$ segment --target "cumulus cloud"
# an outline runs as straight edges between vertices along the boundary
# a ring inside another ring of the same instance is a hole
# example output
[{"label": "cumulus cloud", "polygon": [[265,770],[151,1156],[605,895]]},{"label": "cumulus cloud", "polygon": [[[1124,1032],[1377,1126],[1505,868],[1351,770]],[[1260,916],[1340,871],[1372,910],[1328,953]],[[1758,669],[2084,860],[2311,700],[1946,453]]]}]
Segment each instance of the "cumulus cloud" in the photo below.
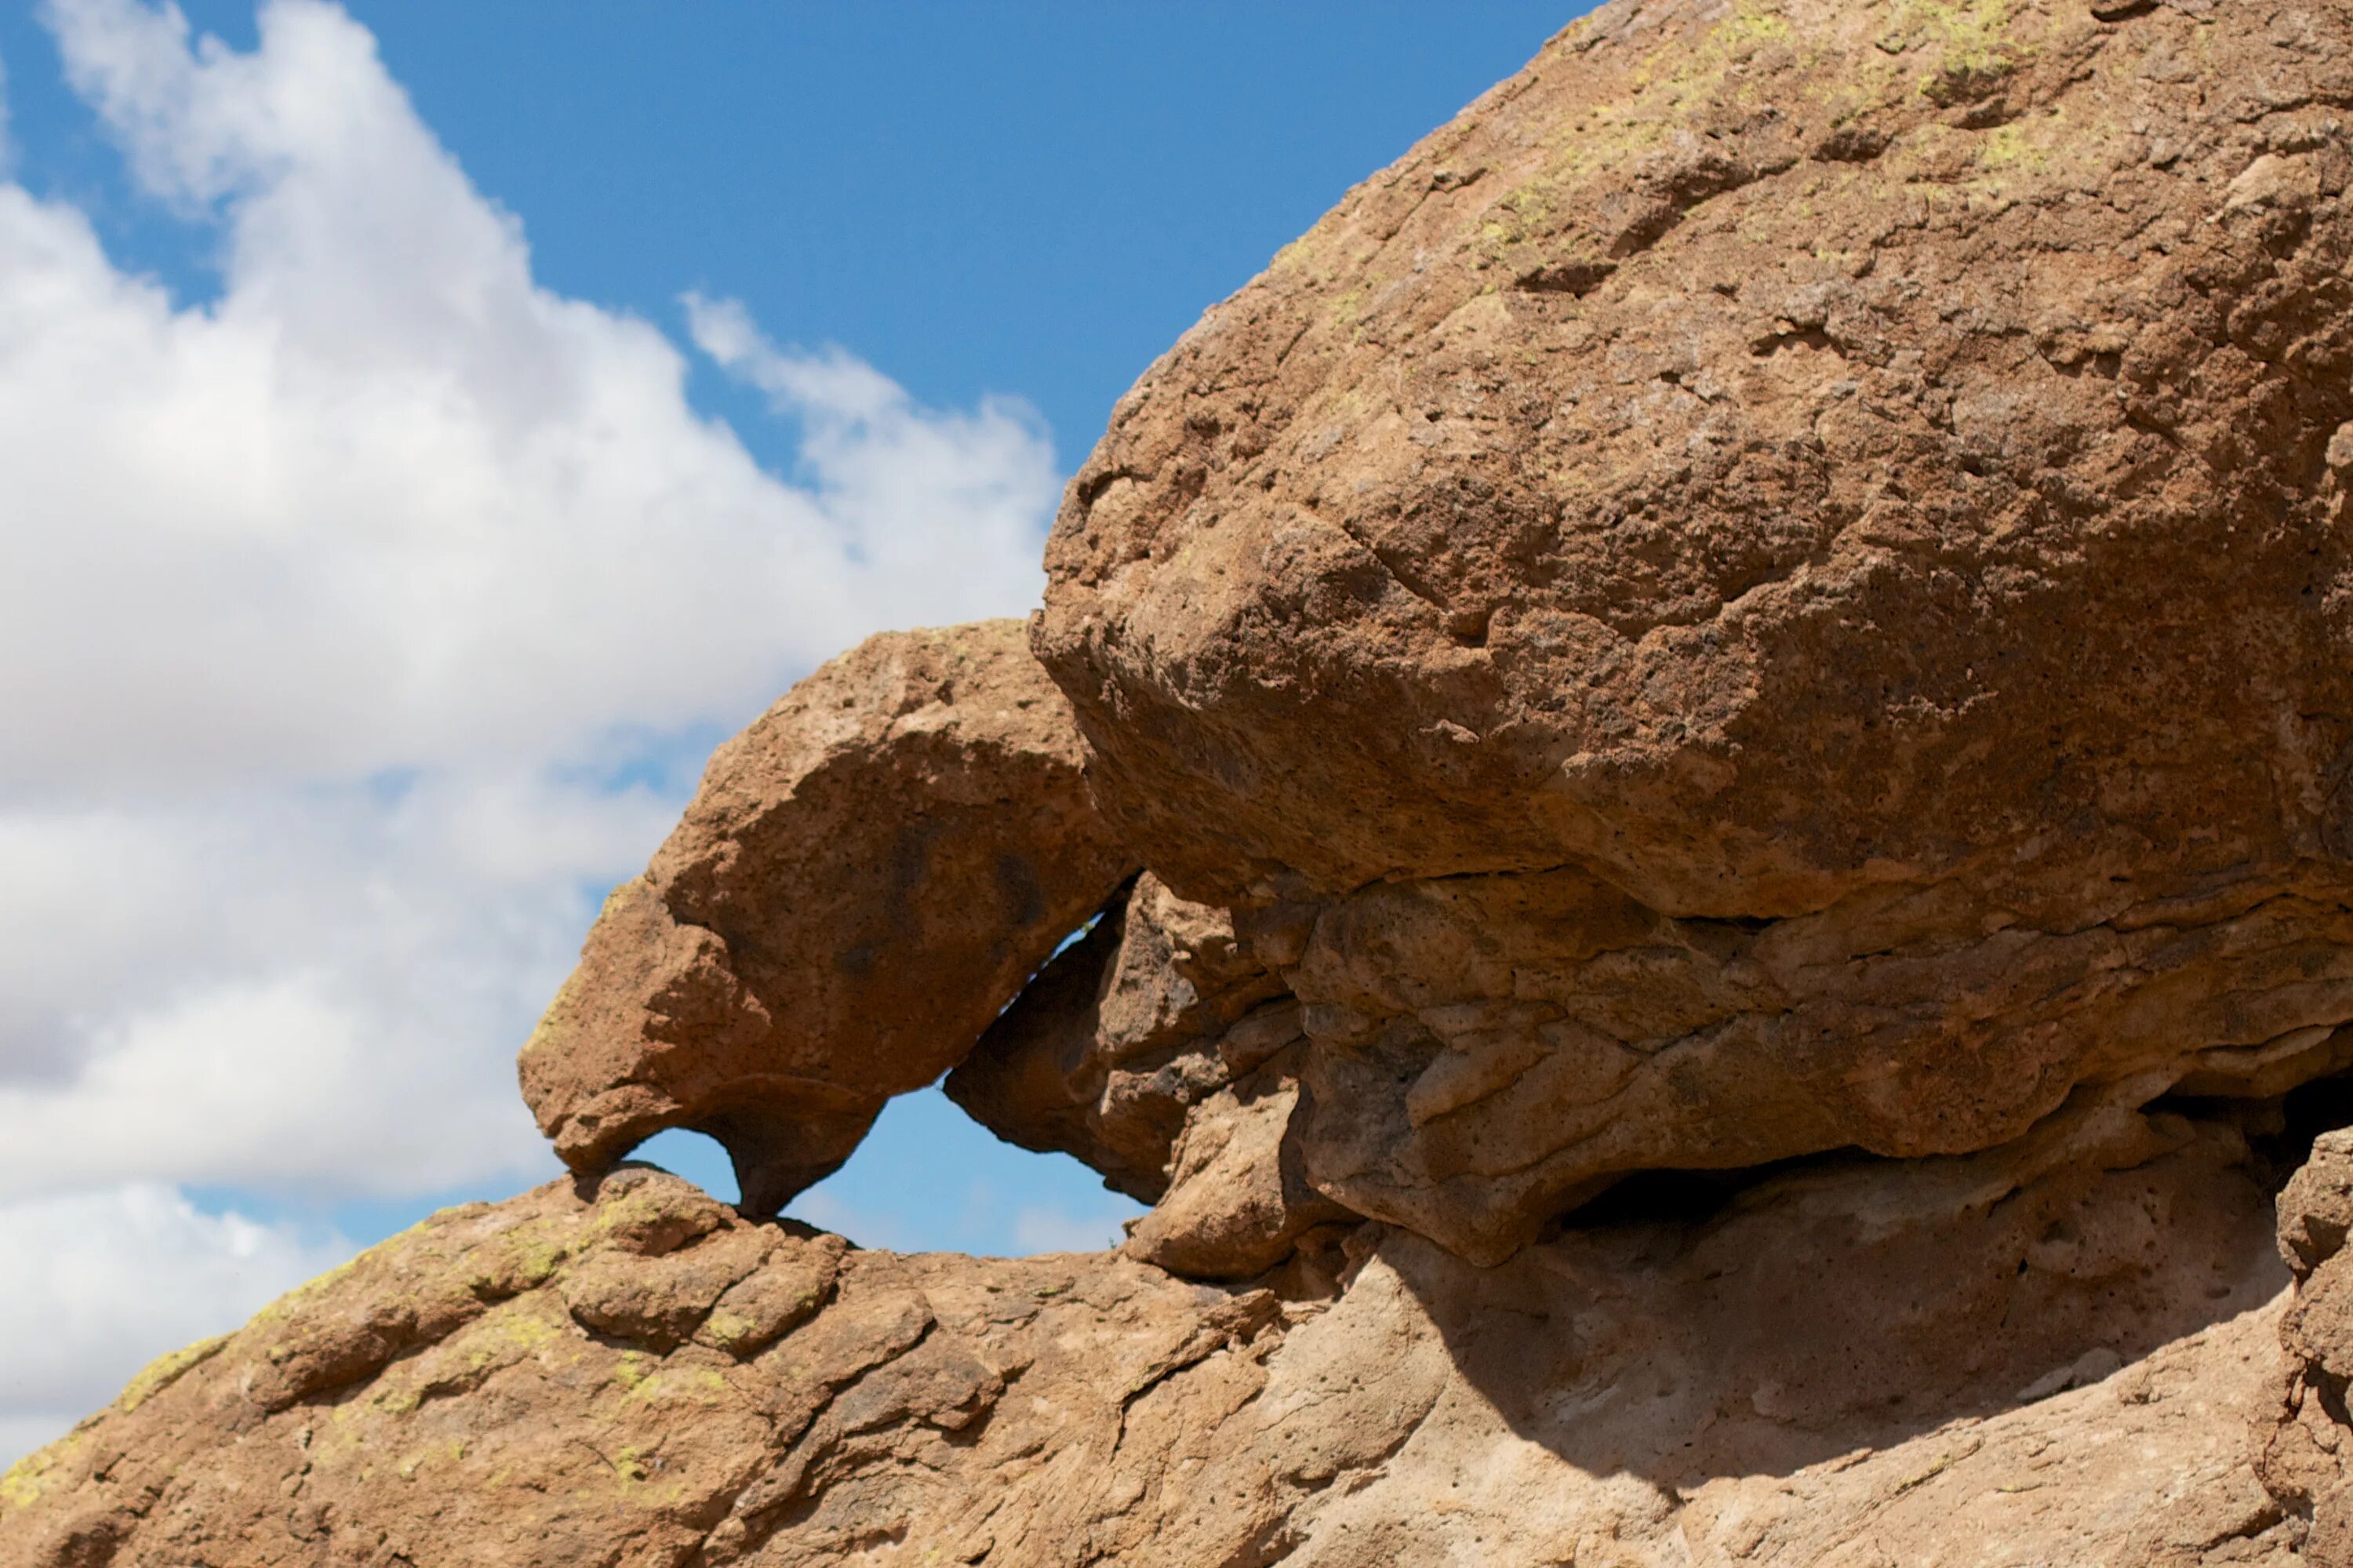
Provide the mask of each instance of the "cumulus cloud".
[{"label": "cumulus cloud", "polygon": [[[169,1186],[135,1184],[107,1192],[0,1203],[0,1258],[11,1259],[10,1288],[0,1292],[0,1343],[12,1349],[0,1361],[0,1455],[11,1454],[53,1436],[111,1399],[152,1355],[217,1331],[349,1254],[349,1244],[332,1234],[307,1239],[288,1227],[259,1224],[237,1213],[205,1215]],[[73,1303],[75,1310],[59,1314],[58,1303]],[[35,1355],[14,1349],[37,1346]]]},{"label": "cumulus cloud", "polygon": [[[195,35],[177,10],[125,0],[50,0],[44,8],[70,81],[120,146],[136,189],[218,256],[217,291],[193,302],[110,259],[86,212],[0,175],[0,1298],[38,1327],[0,1348],[0,1446],[111,1391],[17,1363],[69,1321],[115,1349],[107,1379],[188,1335],[220,1328],[324,1257],[285,1234],[199,1213],[154,1182],[235,1183],[259,1191],[411,1194],[540,1171],[546,1158],[514,1097],[510,1056],[567,965],[602,891],[641,865],[674,812],[681,751],[744,723],[800,673],[874,629],[1019,612],[1037,598],[1039,545],[1060,482],[1046,431],[1018,402],[934,410],[848,353],[777,348],[737,304],[697,298],[681,304],[691,350],[764,394],[800,440],[791,480],[763,469],[731,429],[688,401],[689,353],[659,325],[541,288],[519,220],[476,190],[382,66],[368,31],[323,0],[266,0],[251,52]],[[140,1290],[171,1307],[105,1316],[144,1252]]]},{"label": "cumulus cloud", "polygon": [[298,0],[266,5],[255,54],[192,43],[183,19],[122,0],[61,0],[48,7],[71,78],[121,141],[146,192],[221,228],[223,291],[206,309],[176,309],[162,287],[111,267],[81,211],[0,186],[0,462],[11,477],[10,572],[0,579],[0,699],[13,717],[0,789],[143,788],[167,758],[175,781],[364,770],[453,757],[535,758],[613,726],[755,708],[779,681],[882,621],[936,620],[1029,603],[1038,590],[1037,531],[1058,482],[1037,421],[1007,404],[960,416],[923,410],[879,373],[840,354],[795,359],[761,345],[739,309],[697,302],[697,324],[731,323],[727,357],[808,426],[813,486],[781,484],[682,396],[687,361],[657,328],[536,287],[518,222],[474,192],[380,66],[369,34],[334,8]]}]

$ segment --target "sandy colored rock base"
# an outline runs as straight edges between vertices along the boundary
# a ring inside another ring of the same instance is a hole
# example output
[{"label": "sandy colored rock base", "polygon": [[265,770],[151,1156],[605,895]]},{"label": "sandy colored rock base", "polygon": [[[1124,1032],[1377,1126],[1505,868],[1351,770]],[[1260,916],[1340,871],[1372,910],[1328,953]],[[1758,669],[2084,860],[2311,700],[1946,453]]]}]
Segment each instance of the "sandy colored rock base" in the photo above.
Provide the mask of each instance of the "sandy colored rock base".
[{"label": "sandy colored rock base", "polygon": [[0,1480],[0,1564],[7,1568],[227,1568],[492,1562],[520,1565],[917,1563],[1347,1565],[1473,1563],[2283,1564],[2309,1523],[2263,1489],[2249,1458],[2277,1409],[2281,1268],[2246,1141],[2225,1123],[2085,1106],[2020,1146],[1959,1160],[1827,1163],[1723,1194],[1678,1193],[1546,1240],[1503,1269],[1476,1269],[1408,1232],[1367,1224],[1321,1255],[1241,1287],[1196,1286],[1115,1255],[1000,1260],[854,1252],[831,1237],[745,1222],[677,1179],[638,1168],[447,1213],[276,1305],[239,1333],[158,1363],[112,1407]]}]

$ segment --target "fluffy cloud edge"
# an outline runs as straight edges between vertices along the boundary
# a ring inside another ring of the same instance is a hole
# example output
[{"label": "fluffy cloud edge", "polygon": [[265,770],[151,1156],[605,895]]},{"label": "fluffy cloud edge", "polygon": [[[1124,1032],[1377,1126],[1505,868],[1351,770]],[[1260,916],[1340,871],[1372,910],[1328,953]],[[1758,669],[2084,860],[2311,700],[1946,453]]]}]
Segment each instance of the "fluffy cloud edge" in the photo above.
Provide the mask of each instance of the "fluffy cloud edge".
[{"label": "fluffy cloud edge", "polygon": [[77,1418],[108,1404],[154,1357],[234,1329],[282,1292],[347,1259],[355,1249],[341,1234],[252,1220],[234,1209],[206,1213],[176,1187],[145,1182],[0,1202],[0,1257],[10,1260],[8,1290],[0,1293],[0,1343],[11,1349],[0,1369],[0,1465],[61,1436]]}]

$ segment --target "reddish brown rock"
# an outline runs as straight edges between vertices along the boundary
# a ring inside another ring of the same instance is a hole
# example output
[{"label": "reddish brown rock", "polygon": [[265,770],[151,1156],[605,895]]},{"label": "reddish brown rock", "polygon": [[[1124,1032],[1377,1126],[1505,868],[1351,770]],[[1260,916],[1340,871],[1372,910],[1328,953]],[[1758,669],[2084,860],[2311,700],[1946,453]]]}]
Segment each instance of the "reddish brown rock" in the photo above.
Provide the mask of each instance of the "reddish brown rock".
[{"label": "reddish brown rock", "polygon": [[1299,1099],[1295,1051],[1288,1051],[1191,1107],[1173,1153],[1169,1189],[1133,1229],[1126,1251],[1180,1275],[1201,1278],[1247,1280],[1282,1264],[1303,1239],[1321,1227],[1355,1222],[1361,1218],[1310,1184],[1293,1124]]},{"label": "reddish brown rock", "polygon": [[1661,0],[1605,7],[1345,201],[1147,372],[1071,486],[1052,536],[1038,651],[1075,704],[1103,802],[1177,893],[1226,906],[1307,1004],[1307,1172],[1330,1196],[1492,1261],[1625,1171],[1752,1164],[1846,1144],[1896,1157],[1957,1152],[2011,1139],[2081,1086],[2232,1071],[2262,1091],[2343,1064],[2328,1033],[2353,1018],[2353,674],[2344,453],[2353,416],[2351,13],[2340,5],[2095,7]]},{"label": "reddish brown rock", "polygon": [[[1087,735],[1006,624],[875,641],[807,682],[720,757],[679,834],[610,907],[522,1065],[527,1094],[580,1179],[437,1218],[137,1381],[115,1405],[0,1478],[0,1568],[924,1563],[1372,1568],[1405,1563],[2094,1565],[2353,1564],[2353,1161],[2339,1079],[2353,1060],[2353,725],[2342,485],[2353,470],[2346,5],[1620,0],[1366,187],[1155,367],[1070,492],[1036,641]],[[755,1217],[845,1155],[881,1103],[971,1054],[950,1090],[1013,1140],[1073,1152],[1155,1206],[1119,1254],[1013,1260],[883,1255]],[[753,1218],[616,1156],[666,1125],[712,1130],[735,1152]],[[1003,1011],[1063,932],[1103,917]]]},{"label": "reddish brown rock", "polygon": [[2319,896],[2233,884],[2202,900],[2146,900],[2072,929],[2036,929],[1959,885],[1874,889],[1816,913],[1757,924],[1665,917],[1576,872],[1382,884],[1320,906],[1286,976],[1303,1003],[1309,1102],[1298,1133],[1309,1178],[1348,1208],[1409,1225],[1477,1260],[1497,1262],[1622,1171],[1658,1165],[1722,1170],[1767,1163],[1796,1151],[1849,1145],[1897,1156],[1993,1144],[2080,1076],[2144,1099],[2177,1087],[2203,1096],[2263,1096],[2353,1064],[2353,1031],[2332,1027],[2353,1002],[2353,914]]},{"label": "reddish brown rock", "polygon": [[1068,706],[1028,653],[1018,621],[878,636],[815,673],[713,757],[696,798],[644,875],[616,891],[519,1065],[526,1099],[568,1165],[590,1171],[611,1164],[657,1130],[685,1126],[716,1136],[734,1159],[747,1207],[768,1213],[845,1160],[888,1097],[925,1086],[956,1063],[1063,937],[1093,913],[1134,868],[1095,817]]},{"label": "reddish brown rock", "polygon": [[[1173,1148],[1190,1107],[1230,1082],[1237,1069],[1218,1049],[1225,1031],[1255,1010],[1287,1000],[1280,980],[1240,950],[1225,911],[1178,899],[1147,871],[1079,941],[1059,955],[987,1031],[969,1057],[948,1075],[948,1096],[1000,1137],[1029,1150],[1071,1153],[1103,1174],[1109,1185],[1148,1202],[1166,1190]],[[1273,1037],[1243,1071],[1296,1036],[1295,1008],[1272,1024]],[[1246,1041],[1269,1031],[1262,1020],[1242,1033]]]},{"label": "reddish brown rock", "polygon": [[945,1081],[946,1093],[997,1135],[1028,1149],[1068,1152],[1106,1175],[1108,1184],[1156,1206],[1134,1227],[1130,1252],[1191,1277],[1243,1280],[1277,1266],[1314,1226],[1357,1217],[1309,1183],[1293,1123],[1299,1096],[1299,1009],[1273,975],[1242,951],[1225,911],[1179,899],[1148,871],[1084,938],[1056,958]]},{"label": "reddish brown rock", "polygon": [[[1482,1270],[1403,1230],[1363,1224],[1329,1255],[1337,1277],[1295,1268],[1273,1289],[1195,1286],[1118,1255],[1002,1260],[860,1252],[800,1228],[753,1224],[675,1178],[637,1167],[444,1213],[269,1308],[239,1333],[158,1364],[110,1409],[0,1478],[0,1568],[282,1568],[290,1564],[812,1565],[846,1560],[1057,1565],[1283,1563],[1337,1568],[1446,1563],[1820,1563],[1867,1559],[1924,1565],[2288,1563],[2308,1523],[2256,1479],[2247,1435],[2271,1429],[2283,1271],[2249,1146],[2232,1122],[2084,1103],[2011,1147],[1960,1160],[1831,1161],[1740,1185],[1651,1192]],[[755,1333],[738,1305],[776,1303]]]}]

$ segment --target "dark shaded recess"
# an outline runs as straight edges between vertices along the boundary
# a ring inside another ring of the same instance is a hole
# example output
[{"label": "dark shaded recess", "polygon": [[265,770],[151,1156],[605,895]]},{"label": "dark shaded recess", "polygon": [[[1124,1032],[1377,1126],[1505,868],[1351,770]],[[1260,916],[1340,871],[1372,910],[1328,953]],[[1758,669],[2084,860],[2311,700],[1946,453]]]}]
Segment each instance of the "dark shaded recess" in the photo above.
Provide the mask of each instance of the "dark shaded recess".
[{"label": "dark shaded recess", "polygon": [[1828,1168],[1873,1158],[1849,1147],[1753,1166],[1728,1170],[1654,1169],[1630,1173],[1585,1203],[1552,1221],[1543,1239],[1549,1240],[1567,1234],[1645,1224],[1700,1225],[1713,1220],[1743,1192],[1774,1178],[1809,1168]]},{"label": "dark shaded recess", "polygon": [[2221,1120],[2236,1127],[2247,1139],[2252,1153],[2248,1169],[2268,1194],[2276,1195],[2309,1158],[2315,1142],[2323,1133],[2353,1125],[2353,1073],[2315,1079],[2276,1098],[2256,1100],[2181,1096],[2162,1097],[2146,1108],[2152,1113],[2169,1111],[2199,1120]]},{"label": "dark shaded recess", "polygon": [[[1936,1197],[1952,1160],[1894,1160],[1845,1149],[1728,1172],[1667,1169],[1636,1173],[1551,1224],[1539,1242],[1501,1266],[1479,1269],[1398,1227],[1378,1227],[1378,1253],[1430,1315],[1461,1375],[1492,1403],[1516,1434],[1593,1474],[1629,1473],[1681,1491],[1717,1476],[1789,1474],[1859,1448],[1887,1448],[1960,1418],[1997,1415],[2095,1350],[2134,1362],[2163,1345],[2263,1305],[2289,1281],[2274,1252],[2273,1199],[2325,1130],[2353,1124],[2353,1074],[2261,1100],[2167,1096],[2142,1107],[2142,1115],[2190,1123],[2189,1139],[2142,1165],[2109,1170],[2095,1160],[2051,1169],[1989,1202],[1966,1199],[1969,1181],[1950,1183],[1956,1207]],[[1808,1414],[1765,1419],[1746,1401],[1767,1379]],[[1912,1181],[1926,1218],[1884,1226]],[[2147,1199],[2161,1192],[2171,1205],[2152,1233]],[[1630,1361],[1609,1348],[1631,1334],[1646,1348]],[[1780,1196],[1759,1190],[1795,1175],[1807,1179]]]}]

